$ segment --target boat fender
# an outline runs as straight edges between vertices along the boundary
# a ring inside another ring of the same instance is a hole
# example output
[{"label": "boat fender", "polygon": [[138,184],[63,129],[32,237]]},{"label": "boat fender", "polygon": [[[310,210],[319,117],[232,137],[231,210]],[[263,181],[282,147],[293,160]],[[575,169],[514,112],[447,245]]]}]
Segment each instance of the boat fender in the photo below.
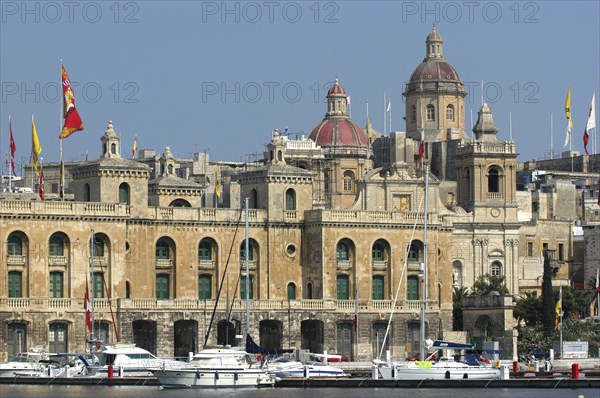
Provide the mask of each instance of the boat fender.
[{"label": "boat fender", "polygon": [[468,379],[468,375],[469,374],[465,373],[464,372],[463,379]]},{"label": "boat fender", "polygon": [[200,370],[197,370],[196,373],[196,379],[199,379],[200,377]]},{"label": "boat fender", "polygon": [[238,381],[239,376],[237,371],[235,372],[234,373],[234,380],[237,381]]},{"label": "boat fender", "polygon": [[444,378],[446,379],[450,379],[450,371],[446,371],[445,374]]},{"label": "boat fender", "polygon": [[215,379],[218,380],[219,378],[219,372],[217,371],[215,371]]}]

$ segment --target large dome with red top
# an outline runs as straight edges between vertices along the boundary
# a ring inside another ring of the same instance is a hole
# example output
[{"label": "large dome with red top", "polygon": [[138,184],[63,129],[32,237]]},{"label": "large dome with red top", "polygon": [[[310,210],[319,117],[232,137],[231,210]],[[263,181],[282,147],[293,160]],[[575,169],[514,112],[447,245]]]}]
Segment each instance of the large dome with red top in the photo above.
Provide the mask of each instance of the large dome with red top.
[{"label": "large dome with red top", "polygon": [[367,147],[367,141],[366,136],[363,131],[358,125],[348,118],[334,118],[328,119],[326,118],[316,126],[312,131],[309,138],[310,138],[318,145],[324,147],[338,146],[351,147],[357,147],[362,146]]},{"label": "large dome with red top", "polygon": [[341,86],[337,78],[332,87],[328,90],[327,99],[328,107],[325,117],[312,131],[309,137],[318,145],[328,150],[332,150],[339,153],[351,153],[364,152],[368,151],[368,145],[366,135],[360,127],[350,119],[346,111],[346,107],[348,103],[348,97],[345,91]]}]

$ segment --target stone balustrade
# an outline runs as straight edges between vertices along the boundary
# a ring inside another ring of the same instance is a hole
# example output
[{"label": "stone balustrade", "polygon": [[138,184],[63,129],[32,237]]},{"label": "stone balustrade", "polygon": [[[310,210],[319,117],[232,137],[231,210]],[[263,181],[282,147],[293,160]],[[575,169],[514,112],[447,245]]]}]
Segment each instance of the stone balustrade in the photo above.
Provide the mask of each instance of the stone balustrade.
[{"label": "stone balustrade", "polygon": [[[165,299],[167,300],[151,298],[115,299],[110,303],[108,298],[97,298],[92,301],[96,312],[109,312],[112,304],[113,311],[120,310],[153,310],[162,311],[185,310],[205,310],[212,313],[216,300],[203,300],[188,298]],[[274,310],[287,311],[326,311],[331,312],[354,313],[356,303],[354,299],[342,300],[301,299],[295,300],[269,300],[258,299],[249,301],[251,310],[268,311]],[[62,310],[84,311],[83,298],[0,298],[0,312],[6,312],[18,310],[49,310],[53,309]],[[367,313],[373,312],[392,311],[393,300],[365,300],[359,299],[359,311]],[[414,312],[421,309],[422,300],[397,300],[394,311]],[[246,311],[246,300],[235,299],[230,304],[235,311]],[[439,303],[435,300],[427,300],[427,309],[436,309]],[[216,310],[224,311],[227,305],[225,300],[220,300]]]}]

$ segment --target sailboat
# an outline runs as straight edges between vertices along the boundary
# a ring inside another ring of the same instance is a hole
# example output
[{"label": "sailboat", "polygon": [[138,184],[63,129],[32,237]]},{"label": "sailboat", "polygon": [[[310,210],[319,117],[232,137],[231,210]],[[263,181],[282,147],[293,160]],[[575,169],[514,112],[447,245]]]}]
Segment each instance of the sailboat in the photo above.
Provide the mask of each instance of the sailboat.
[{"label": "sailboat", "polygon": [[[508,369],[499,369],[480,363],[474,355],[470,354],[461,355],[456,353],[467,350],[473,350],[473,346],[469,344],[455,343],[451,342],[426,340],[425,335],[425,324],[427,289],[427,233],[429,182],[429,165],[425,164],[425,193],[424,226],[423,290],[421,307],[420,326],[420,359],[425,358],[426,351],[432,350],[436,352],[424,360],[401,363],[389,363],[379,360],[374,360],[373,365],[377,367],[378,373],[383,379],[408,380],[441,379],[496,379],[501,378],[503,374],[508,375]],[[430,361],[434,356],[436,361]]]},{"label": "sailboat", "polygon": [[[192,359],[185,367],[178,369],[171,369],[161,368],[152,370],[154,375],[163,387],[168,388],[233,388],[246,387],[273,386],[275,382],[275,376],[262,368],[260,363],[253,363],[248,352],[240,348],[227,346],[215,348],[206,348],[195,354]],[[251,341],[249,330],[249,278],[246,278],[246,332],[248,341]],[[249,263],[248,254],[248,197],[245,201],[246,231],[246,272],[248,272]]]}]

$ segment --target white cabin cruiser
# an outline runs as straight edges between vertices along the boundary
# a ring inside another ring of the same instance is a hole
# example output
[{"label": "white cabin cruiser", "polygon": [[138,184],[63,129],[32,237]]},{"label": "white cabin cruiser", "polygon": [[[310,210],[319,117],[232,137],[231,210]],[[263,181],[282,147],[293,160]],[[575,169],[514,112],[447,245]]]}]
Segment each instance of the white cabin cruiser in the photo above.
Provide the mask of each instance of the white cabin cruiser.
[{"label": "white cabin cruiser", "polygon": [[168,388],[230,388],[247,387],[270,386],[274,385],[275,376],[260,368],[260,364],[251,362],[247,352],[237,348],[207,348],[194,355],[192,359],[184,368],[176,369],[154,369],[153,373],[163,387]]},{"label": "white cabin cruiser", "polygon": [[20,372],[36,372],[44,369],[45,365],[39,362],[42,360],[47,360],[50,354],[44,352],[40,350],[41,351],[34,351],[18,353],[7,362],[0,364],[0,377],[11,377]]},{"label": "white cabin cruiser", "polygon": [[132,377],[152,377],[152,369],[177,369],[186,366],[187,362],[159,358],[148,351],[132,344],[118,344],[114,346],[103,346],[93,354],[98,358],[98,363],[91,366],[91,374],[98,377],[108,377],[109,373],[109,366],[111,366],[115,376]]}]

